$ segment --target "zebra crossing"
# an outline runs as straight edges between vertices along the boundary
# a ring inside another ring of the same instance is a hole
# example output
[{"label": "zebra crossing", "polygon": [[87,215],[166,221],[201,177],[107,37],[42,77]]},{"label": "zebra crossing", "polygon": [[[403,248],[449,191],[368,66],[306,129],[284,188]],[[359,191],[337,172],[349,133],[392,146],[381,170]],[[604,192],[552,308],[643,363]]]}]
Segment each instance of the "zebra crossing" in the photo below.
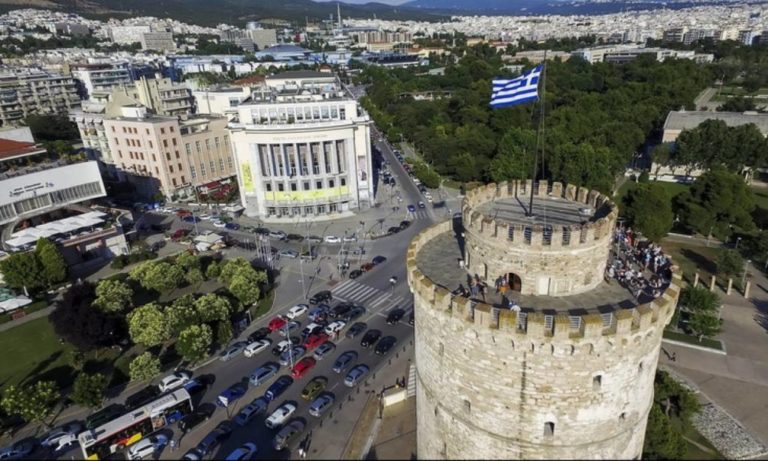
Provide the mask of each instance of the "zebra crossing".
[{"label": "zebra crossing", "polygon": [[409,220],[424,219],[430,219],[429,213],[427,209],[422,209],[418,208],[413,212],[408,212],[406,215],[405,219]]},{"label": "zebra crossing", "polygon": [[407,301],[400,296],[394,296],[390,293],[352,280],[346,280],[331,290],[334,298],[344,302],[352,302],[363,306],[370,312],[376,310],[380,310],[383,312],[388,312],[397,306],[406,309],[410,307],[411,301]]},{"label": "zebra crossing", "polygon": [[407,383],[407,398],[416,397],[416,366],[412,363],[409,368],[409,373]]}]

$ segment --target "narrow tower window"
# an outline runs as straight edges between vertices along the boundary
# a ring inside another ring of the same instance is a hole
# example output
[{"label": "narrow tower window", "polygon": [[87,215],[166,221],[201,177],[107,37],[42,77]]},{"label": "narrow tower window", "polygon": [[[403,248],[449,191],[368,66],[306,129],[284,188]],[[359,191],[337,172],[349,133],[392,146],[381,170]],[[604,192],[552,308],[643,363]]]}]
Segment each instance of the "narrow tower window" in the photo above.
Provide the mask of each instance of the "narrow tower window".
[{"label": "narrow tower window", "polygon": [[552,437],[554,436],[555,424],[554,422],[546,422],[544,425],[544,436],[547,437]]},{"label": "narrow tower window", "polygon": [[593,390],[599,390],[601,386],[602,382],[602,377],[601,375],[597,375],[593,377]]}]

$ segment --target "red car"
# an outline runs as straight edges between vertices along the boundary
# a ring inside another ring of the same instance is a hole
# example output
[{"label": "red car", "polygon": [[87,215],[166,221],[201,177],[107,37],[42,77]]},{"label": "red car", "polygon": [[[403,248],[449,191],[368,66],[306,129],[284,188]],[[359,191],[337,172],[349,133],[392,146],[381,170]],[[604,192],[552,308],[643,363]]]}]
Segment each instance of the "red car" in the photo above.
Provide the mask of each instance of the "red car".
[{"label": "red car", "polygon": [[178,210],[176,213],[179,218],[183,218],[186,216],[190,216],[192,213],[188,210],[181,209],[182,210]]},{"label": "red car", "polygon": [[367,272],[373,269],[374,268],[374,264],[372,263],[366,263],[362,265],[360,269],[364,272]]},{"label": "red car", "polygon": [[307,350],[311,350],[317,347],[324,342],[329,339],[328,335],[324,333],[316,333],[309,336],[306,341],[304,345],[307,349]]},{"label": "red car", "polygon": [[302,377],[310,370],[316,365],[316,360],[311,357],[304,357],[294,365],[291,375],[293,378],[297,379]]},{"label": "red car", "polygon": [[190,229],[178,229],[172,234],[171,239],[173,241],[177,241],[184,237],[190,233]]},{"label": "red car", "polygon": [[270,321],[268,325],[270,332],[273,332],[280,329],[286,325],[287,321],[286,319],[281,316],[277,316]]}]

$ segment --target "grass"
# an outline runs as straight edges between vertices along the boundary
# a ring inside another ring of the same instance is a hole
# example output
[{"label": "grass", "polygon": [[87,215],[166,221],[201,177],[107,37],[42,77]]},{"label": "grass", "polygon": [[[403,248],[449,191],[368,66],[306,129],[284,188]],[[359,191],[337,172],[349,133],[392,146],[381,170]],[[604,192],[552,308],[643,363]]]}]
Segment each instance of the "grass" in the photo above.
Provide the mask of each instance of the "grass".
[{"label": "grass", "polygon": [[695,272],[699,271],[701,283],[708,284],[710,275],[715,275],[717,249],[714,244],[710,247],[694,245],[688,245],[683,242],[673,241],[666,239],[660,242],[664,252],[672,257],[673,262],[681,268],[685,281],[693,282]]},{"label": "grass", "polygon": [[251,307],[251,316],[253,321],[255,321],[259,318],[267,313],[271,308],[273,303],[275,292],[274,288],[268,292],[266,296],[259,301],[255,306]]},{"label": "grass", "polygon": [[664,338],[702,347],[714,349],[722,351],[723,347],[721,341],[708,338],[704,338],[700,341],[696,337],[687,335],[683,333],[668,330],[664,330],[663,335]]},{"label": "grass", "polygon": [[673,417],[669,419],[671,423],[683,436],[687,446],[687,451],[685,455],[682,459],[687,460],[713,460],[724,459],[717,450],[705,437],[698,432],[692,424],[683,425],[682,421],[677,417]]},{"label": "grass", "polygon": [[3,352],[0,356],[0,389],[13,384],[18,384],[40,379],[53,379],[61,386],[69,385],[74,377],[73,370],[68,363],[68,355],[73,348],[67,344],[61,344],[47,318],[43,317],[23,324],[8,330],[0,334],[0,348]]},{"label": "grass", "polygon": [[752,188],[755,204],[760,208],[768,210],[768,189],[758,188]]}]

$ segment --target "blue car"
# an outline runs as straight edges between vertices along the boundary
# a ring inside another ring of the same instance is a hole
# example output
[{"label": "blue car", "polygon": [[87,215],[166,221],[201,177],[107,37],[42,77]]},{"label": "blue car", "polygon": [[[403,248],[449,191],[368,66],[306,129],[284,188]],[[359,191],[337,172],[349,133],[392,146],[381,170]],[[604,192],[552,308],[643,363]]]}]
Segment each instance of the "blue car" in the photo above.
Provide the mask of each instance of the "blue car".
[{"label": "blue car", "polygon": [[193,216],[189,215],[191,216],[185,216],[183,219],[183,221],[190,223],[196,223],[201,221],[199,217]]},{"label": "blue car", "polygon": [[278,378],[273,384],[269,386],[264,396],[268,401],[273,401],[285,391],[293,382],[293,378],[287,375],[283,375]]},{"label": "blue car", "polygon": [[408,211],[412,213],[416,211],[416,207],[414,205],[410,204],[407,207]]},{"label": "blue car", "polygon": [[308,317],[310,321],[314,322],[323,317],[326,317],[330,307],[324,304],[322,304],[310,310],[308,314]]},{"label": "blue car", "polygon": [[237,400],[245,394],[247,389],[246,386],[240,383],[238,383],[231,386],[225,390],[218,396],[217,401],[217,405],[221,407],[227,407]]},{"label": "blue car", "polygon": [[236,223],[230,222],[225,224],[225,228],[232,230],[236,230],[240,229],[240,225]]}]

